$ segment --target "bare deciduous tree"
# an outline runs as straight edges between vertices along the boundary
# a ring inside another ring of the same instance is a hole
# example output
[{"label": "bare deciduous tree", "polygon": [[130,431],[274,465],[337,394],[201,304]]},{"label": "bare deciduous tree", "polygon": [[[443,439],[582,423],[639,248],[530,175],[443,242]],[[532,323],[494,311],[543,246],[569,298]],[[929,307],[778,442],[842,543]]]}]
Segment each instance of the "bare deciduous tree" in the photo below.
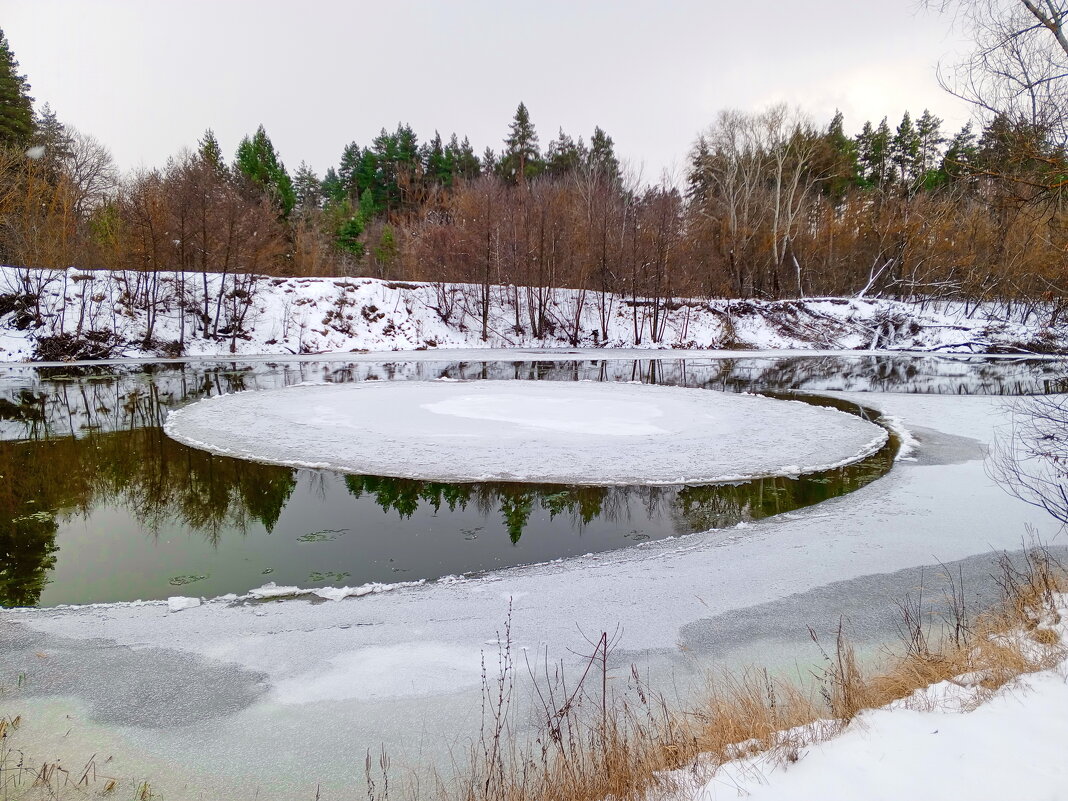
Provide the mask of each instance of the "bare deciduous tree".
[{"label": "bare deciduous tree", "polygon": [[953,9],[973,37],[975,45],[970,57],[939,75],[944,88],[976,106],[984,123],[1001,116],[1019,130],[1013,145],[1020,150],[1019,160],[1044,163],[1050,168],[1039,175],[1014,176],[1047,192],[1061,192],[1068,186],[1063,167],[1064,149],[1068,142],[1068,34],[1065,29],[1068,18],[1068,0],[932,0],[931,4],[944,10]]},{"label": "bare deciduous tree", "polygon": [[113,195],[118,185],[118,176],[110,151],[95,137],[68,126],[69,146],[62,165],[76,191],[75,210],[79,216],[83,216]]},{"label": "bare deciduous tree", "polygon": [[695,210],[704,218],[704,227],[718,243],[718,249],[728,263],[735,293],[743,297],[753,294],[781,295],[783,290],[782,270],[790,257],[799,294],[803,294],[802,268],[794,241],[804,223],[806,206],[811,202],[814,188],[823,177],[813,170],[822,146],[818,132],[805,116],[781,103],[756,114],[734,111],[721,112],[716,123],[699,138],[692,155]]},{"label": "bare deciduous tree", "polygon": [[1015,405],[1010,426],[998,433],[989,468],[992,477],[1011,494],[1046,511],[1064,524],[1068,524],[1068,395],[1044,395],[1019,400]]}]

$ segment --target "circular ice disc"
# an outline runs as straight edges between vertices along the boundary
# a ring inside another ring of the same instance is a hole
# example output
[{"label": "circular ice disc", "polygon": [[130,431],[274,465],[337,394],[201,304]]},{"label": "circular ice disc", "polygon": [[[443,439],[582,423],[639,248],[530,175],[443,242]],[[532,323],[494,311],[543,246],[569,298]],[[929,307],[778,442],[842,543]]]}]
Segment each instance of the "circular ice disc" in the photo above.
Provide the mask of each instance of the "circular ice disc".
[{"label": "circular ice disc", "polygon": [[619,383],[512,381],[402,381],[298,386],[280,390],[241,393],[206,399],[169,414],[165,432],[182,443],[219,454],[275,464],[330,469],[351,473],[450,481],[515,481],[591,485],[708,483],[819,471],[856,461],[878,450],[886,441],[886,431],[853,415],[800,402],[699,389]]}]

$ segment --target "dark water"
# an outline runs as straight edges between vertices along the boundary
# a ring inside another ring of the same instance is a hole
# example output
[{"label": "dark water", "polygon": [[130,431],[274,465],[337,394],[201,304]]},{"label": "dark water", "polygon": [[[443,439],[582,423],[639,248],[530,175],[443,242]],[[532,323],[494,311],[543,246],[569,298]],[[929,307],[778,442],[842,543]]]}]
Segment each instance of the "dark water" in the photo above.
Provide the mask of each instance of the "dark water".
[{"label": "dark water", "polygon": [[245,592],[268,581],[305,587],[430,579],[611,549],[776,514],[857,489],[891,468],[893,446],[858,465],[798,479],[767,479],[745,484],[696,487],[579,487],[498,483],[446,484],[285,468],[213,456],[170,441],[160,430],[168,409],[223,392],[280,387],[304,381],[415,380],[432,378],[639,381],[733,390],[831,389],[1002,394],[1050,391],[1062,375],[1057,362],[994,361],[892,357],[800,357],[788,359],[680,360],[372,364],[335,362],[192,364],[139,368],[41,369],[19,366],[0,367],[0,604],[51,605]]}]

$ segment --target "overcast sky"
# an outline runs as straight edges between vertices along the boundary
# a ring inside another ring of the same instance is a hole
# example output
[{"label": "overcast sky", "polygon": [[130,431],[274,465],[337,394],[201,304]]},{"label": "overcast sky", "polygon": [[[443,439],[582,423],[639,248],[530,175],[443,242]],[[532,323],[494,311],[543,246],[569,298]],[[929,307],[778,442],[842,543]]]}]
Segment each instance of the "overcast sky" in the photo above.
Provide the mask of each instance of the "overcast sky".
[{"label": "overcast sky", "polygon": [[410,122],[422,142],[435,132],[467,134],[479,154],[487,145],[499,150],[518,102],[525,101],[544,147],[559,129],[587,139],[596,124],[613,136],[618,154],[654,181],[666,167],[681,171],[694,138],[724,108],[756,110],[779,100],[802,106],[822,125],[840,107],[850,133],[887,115],[895,125],[904,110],[932,109],[953,131],[967,119],[967,110],[937,86],[935,65],[963,47],[949,19],[908,0],[816,0],[755,3],[718,0],[596,1],[352,0],[3,0],[2,27],[39,106],[50,102],[60,119],[96,136],[110,148],[121,167],[156,166],[213,127],[226,154],[232,155],[240,138],[262,122],[291,172],[304,159],[321,175],[350,140],[365,145],[382,129]]}]

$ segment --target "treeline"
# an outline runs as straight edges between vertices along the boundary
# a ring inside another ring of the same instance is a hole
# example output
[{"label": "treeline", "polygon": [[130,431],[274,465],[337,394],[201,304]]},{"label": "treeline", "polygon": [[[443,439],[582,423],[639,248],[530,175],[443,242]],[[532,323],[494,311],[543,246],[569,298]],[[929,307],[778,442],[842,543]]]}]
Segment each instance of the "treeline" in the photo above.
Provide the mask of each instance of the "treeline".
[{"label": "treeline", "polygon": [[724,111],[693,149],[689,179],[689,236],[699,250],[694,259],[706,268],[709,292],[747,296],[879,294],[902,298],[1001,299],[1065,293],[1066,221],[1063,187],[1052,191],[1068,172],[1064,148],[1037,126],[998,116],[976,135],[970,125],[948,137],[937,118],[925,110],[915,123],[908,112],[893,130],[884,118],[876,127],[868,121],[856,137],[846,136],[840,113],[823,130],[780,105],[757,115]]},{"label": "treeline", "polygon": [[[610,135],[596,127],[588,142],[560,132],[544,148],[526,107],[520,103],[500,150],[477,154],[467,137],[435,135],[422,143],[408,124],[385,130],[366,145],[349,144],[322,178],[303,163],[290,175],[263,126],[244,139],[228,161],[211,131],[161,168],[119,176],[106,149],[91,137],[61,124],[47,105],[25,125],[0,125],[0,261],[29,268],[104,268],[143,271],[130,293],[136,306],[160,302],[151,274],[166,270],[186,274],[191,285],[174,295],[205,336],[219,336],[221,299],[240,304],[245,274],[348,275],[473,284],[483,327],[502,285],[511,293],[516,327],[538,334],[547,323],[544,310],[556,287],[589,292],[606,321],[619,297],[643,311],[633,317],[656,340],[664,309],[681,296],[785,297],[856,294],[969,301],[1064,298],[1068,293],[1064,146],[1041,125],[1000,115],[977,131],[947,132],[932,113],[906,114],[898,124],[865,122],[857,135],[847,134],[841,113],[824,126],[782,105],[758,113],[724,112],[695,141],[684,182],[641,183],[620,167]],[[0,85],[27,97],[28,87],[0,33]],[[231,276],[227,291],[211,301],[203,274]],[[7,287],[7,306],[26,305],[34,290],[28,276],[22,301]],[[453,296],[442,288],[439,313],[448,320]]]}]

